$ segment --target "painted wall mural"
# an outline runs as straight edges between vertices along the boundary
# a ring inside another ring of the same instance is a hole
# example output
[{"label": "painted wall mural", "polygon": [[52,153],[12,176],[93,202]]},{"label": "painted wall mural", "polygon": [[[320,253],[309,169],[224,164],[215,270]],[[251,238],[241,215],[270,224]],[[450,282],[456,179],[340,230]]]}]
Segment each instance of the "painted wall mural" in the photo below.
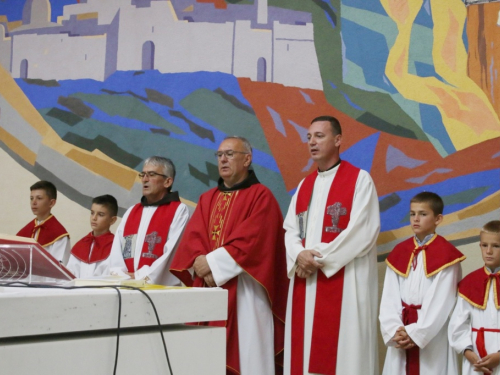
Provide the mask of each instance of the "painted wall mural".
[{"label": "painted wall mural", "polygon": [[201,193],[216,185],[218,174],[214,153],[224,136],[236,134],[247,137],[255,149],[253,165],[260,180],[272,189],[284,212],[299,181],[314,169],[306,147],[306,134],[311,118],[328,113],[340,118],[345,133],[341,157],[372,173],[379,195],[382,223],[378,246],[381,260],[397,241],[409,235],[408,199],[422,190],[433,191],[444,197],[446,218],[440,233],[459,244],[477,240],[478,228],[487,221],[500,218],[500,89],[498,78],[500,31],[500,3],[495,1],[429,0],[92,0],[5,0],[0,2],[0,146],[25,168],[42,178],[53,180],[68,197],[86,207],[93,196],[110,193],[118,198],[121,213],[138,199],[141,190],[137,174],[143,159],[153,154],[171,157],[178,170],[175,187],[187,203],[195,204]]}]

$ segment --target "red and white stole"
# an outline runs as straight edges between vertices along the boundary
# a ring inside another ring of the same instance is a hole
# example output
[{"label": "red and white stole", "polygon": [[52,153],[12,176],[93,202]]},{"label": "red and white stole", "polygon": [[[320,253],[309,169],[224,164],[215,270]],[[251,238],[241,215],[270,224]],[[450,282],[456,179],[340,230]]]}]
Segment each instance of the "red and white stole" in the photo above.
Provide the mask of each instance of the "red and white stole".
[{"label": "red and white stole", "polygon": [[[330,375],[336,374],[337,355],[344,279],[344,267],[329,279],[319,269],[317,274],[316,301],[315,305],[309,365],[308,372]],[[349,223],[356,183],[360,169],[345,161],[342,161],[331,185],[328,195],[324,216],[321,242],[325,243],[332,242]],[[291,375],[303,375],[303,365],[306,280],[295,276],[292,307]],[[315,181],[318,175],[317,171],[306,177],[298,193],[296,207],[296,214],[303,223],[304,228],[300,228],[304,237],[302,241],[304,247],[307,220],[306,213],[311,200]]]},{"label": "red and white stole", "polygon": [[[71,254],[81,261],[87,264],[96,263],[107,259],[110,255],[114,236],[111,232],[108,232],[96,237],[91,232],[75,244],[71,250]],[[93,249],[92,247],[92,243],[94,243]]]},{"label": "red and white stole", "polygon": [[[179,201],[173,201],[166,204],[157,206],[149,224],[144,241],[141,248],[141,257],[139,262],[138,269],[145,265],[151,266],[155,260],[161,257],[164,252],[164,248],[173,219],[176,211],[181,202]],[[133,207],[127,219],[124,229],[122,245],[122,252],[128,272],[134,272],[134,258],[136,247],[136,240],[144,206],[140,203]]]},{"label": "red and white stole", "polygon": [[17,236],[31,238],[35,239],[38,243],[44,247],[51,245],[60,239],[66,236],[70,237],[67,231],[53,215],[51,215],[42,222],[37,225],[36,218],[29,223],[17,233]]}]

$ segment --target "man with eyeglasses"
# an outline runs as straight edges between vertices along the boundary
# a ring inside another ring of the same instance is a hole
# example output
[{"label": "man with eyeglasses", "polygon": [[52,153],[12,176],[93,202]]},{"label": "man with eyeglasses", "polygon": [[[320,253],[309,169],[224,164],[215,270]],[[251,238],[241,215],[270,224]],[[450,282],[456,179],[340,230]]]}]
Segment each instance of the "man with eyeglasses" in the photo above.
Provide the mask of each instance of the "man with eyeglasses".
[{"label": "man with eyeglasses", "polygon": [[136,279],[145,279],[148,283],[164,285],[179,285],[180,281],[169,272],[169,266],[172,260],[182,233],[189,218],[189,212],[187,206],[180,202],[178,192],[171,191],[175,176],[175,167],[171,160],[160,156],[154,156],[145,160],[142,172],[137,175],[141,179],[143,196],[141,202],[129,208],[125,214],[116,232],[111,251],[111,272],[120,275],[127,274]]},{"label": "man with eyeglasses", "polygon": [[288,281],[285,268],[284,233],[282,226],[282,215],[277,202],[270,190],[259,182],[253,170],[249,169],[252,161],[252,148],[245,138],[233,136],[225,139],[216,153],[220,178],[217,186],[202,195],[191,220],[188,224],[170,270],[188,286],[203,287],[221,287],[229,291],[228,321],[203,323],[212,326],[227,326],[227,374],[258,375],[275,375],[276,356],[282,353],[284,338],[284,324]]}]

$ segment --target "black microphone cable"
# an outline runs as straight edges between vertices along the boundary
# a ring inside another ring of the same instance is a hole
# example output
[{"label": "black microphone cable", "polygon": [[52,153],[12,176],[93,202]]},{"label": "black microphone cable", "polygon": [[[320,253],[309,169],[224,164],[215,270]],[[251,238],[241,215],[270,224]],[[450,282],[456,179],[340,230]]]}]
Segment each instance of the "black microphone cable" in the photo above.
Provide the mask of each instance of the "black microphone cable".
[{"label": "black microphone cable", "polygon": [[41,289],[64,289],[68,290],[77,289],[95,289],[112,288],[117,292],[119,304],[118,308],[117,331],[117,339],[113,375],[116,375],[119,351],[120,333],[121,315],[122,301],[120,288],[134,290],[138,291],[144,295],[150,302],[156,317],[157,323],[161,337],[170,374],[173,375],[173,373],[164,336],[157,310],[150,296],[143,290],[139,288],[130,286],[97,285],[91,286],[60,286],[40,284],[32,284],[16,281],[17,282],[0,283],[0,287],[36,288]]}]

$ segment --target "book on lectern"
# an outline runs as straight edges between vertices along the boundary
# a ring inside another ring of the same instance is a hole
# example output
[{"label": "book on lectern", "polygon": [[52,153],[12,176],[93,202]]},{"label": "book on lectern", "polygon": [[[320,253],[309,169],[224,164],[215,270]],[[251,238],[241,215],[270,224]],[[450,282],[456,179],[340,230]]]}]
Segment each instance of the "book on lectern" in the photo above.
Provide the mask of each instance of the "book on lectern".
[{"label": "book on lectern", "polygon": [[75,279],[75,276],[63,265],[48,252],[34,239],[10,235],[0,234],[0,282],[7,282],[20,281],[29,283],[43,281],[67,281]]}]

